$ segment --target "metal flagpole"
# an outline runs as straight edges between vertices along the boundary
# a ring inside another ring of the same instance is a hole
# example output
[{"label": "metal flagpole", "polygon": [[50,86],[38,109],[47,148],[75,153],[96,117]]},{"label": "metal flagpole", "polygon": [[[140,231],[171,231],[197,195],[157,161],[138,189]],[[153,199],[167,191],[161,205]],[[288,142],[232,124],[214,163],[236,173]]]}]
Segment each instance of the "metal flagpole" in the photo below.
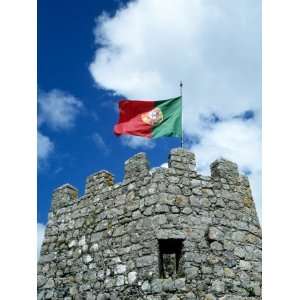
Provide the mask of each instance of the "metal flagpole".
[{"label": "metal flagpole", "polygon": [[181,127],[182,132],[181,133],[181,148],[183,148],[183,117],[182,119],[183,113],[183,105],[182,90],[183,84],[181,80],[180,83],[180,89],[181,105],[181,125],[182,129]]}]

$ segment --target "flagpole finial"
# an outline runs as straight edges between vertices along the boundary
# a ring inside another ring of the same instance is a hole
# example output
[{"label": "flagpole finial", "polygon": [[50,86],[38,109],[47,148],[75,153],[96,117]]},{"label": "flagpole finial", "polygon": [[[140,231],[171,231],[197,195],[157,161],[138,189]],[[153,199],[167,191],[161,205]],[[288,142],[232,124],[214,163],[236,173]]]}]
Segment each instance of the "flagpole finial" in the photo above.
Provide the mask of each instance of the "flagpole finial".
[{"label": "flagpole finial", "polygon": [[180,97],[182,97],[182,90],[183,84],[181,80],[180,81],[180,86],[179,84],[180,88]]}]

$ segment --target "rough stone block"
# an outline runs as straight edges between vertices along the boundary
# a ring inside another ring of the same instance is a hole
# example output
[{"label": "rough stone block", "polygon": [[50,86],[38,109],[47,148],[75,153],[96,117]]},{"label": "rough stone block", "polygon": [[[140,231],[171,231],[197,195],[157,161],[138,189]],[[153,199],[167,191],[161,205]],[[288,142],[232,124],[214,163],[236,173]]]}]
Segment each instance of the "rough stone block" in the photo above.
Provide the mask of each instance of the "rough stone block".
[{"label": "rough stone block", "polygon": [[208,236],[209,240],[214,241],[222,241],[224,238],[224,233],[219,229],[215,227],[210,227],[208,232]]}]

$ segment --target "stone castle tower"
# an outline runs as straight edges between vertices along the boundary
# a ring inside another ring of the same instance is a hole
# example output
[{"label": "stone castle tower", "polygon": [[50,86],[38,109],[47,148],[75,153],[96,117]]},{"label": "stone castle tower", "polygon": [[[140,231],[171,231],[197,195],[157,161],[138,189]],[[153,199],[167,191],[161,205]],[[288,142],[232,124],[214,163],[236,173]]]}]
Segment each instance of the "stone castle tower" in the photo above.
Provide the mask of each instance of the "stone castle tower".
[{"label": "stone castle tower", "polygon": [[112,175],[106,171],[101,171],[88,177],[84,195],[78,199],[78,190],[68,183],[56,189],[53,194],[52,205],[38,265],[38,299],[136,300],[140,299],[155,300],[254,300],[261,299],[261,231],[247,178],[239,174],[236,163],[221,159],[211,163],[211,177],[197,174],[194,154],[183,149],[173,149],[169,154],[168,168],[149,169],[148,161],[144,153],[139,153],[125,162],[125,174],[123,182],[115,184]]}]

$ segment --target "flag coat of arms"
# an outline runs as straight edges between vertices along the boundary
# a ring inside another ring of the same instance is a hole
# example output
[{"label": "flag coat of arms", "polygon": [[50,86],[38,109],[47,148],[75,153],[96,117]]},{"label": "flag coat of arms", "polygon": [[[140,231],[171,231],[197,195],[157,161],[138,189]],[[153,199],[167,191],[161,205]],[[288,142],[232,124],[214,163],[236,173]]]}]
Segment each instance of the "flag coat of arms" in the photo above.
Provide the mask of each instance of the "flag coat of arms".
[{"label": "flag coat of arms", "polygon": [[142,136],[148,138],[156,138],[164,136],[182,137],[182,101],[181,97],[171,99],[154,101],[132,100],[121,100],[119,103],[119,121],[114,127],[114,133],[117,135],[131,135]]}]

